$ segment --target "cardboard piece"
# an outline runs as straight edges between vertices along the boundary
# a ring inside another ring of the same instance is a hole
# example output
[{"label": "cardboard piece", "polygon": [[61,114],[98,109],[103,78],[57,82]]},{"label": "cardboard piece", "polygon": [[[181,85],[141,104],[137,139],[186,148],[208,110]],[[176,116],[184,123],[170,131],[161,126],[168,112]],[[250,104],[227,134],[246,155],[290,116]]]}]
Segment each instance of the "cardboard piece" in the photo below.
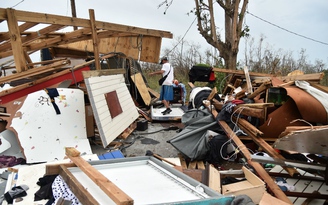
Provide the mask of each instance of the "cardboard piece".
[{"label": "cardboard piece", "polygon": [[224,185],[222,185],[222,194],[225,195],[237,195],[235,196],[242,195],[247,195],[252,199],[255,204],[259,204],[264,193],[266,192],[265,183],[259,178],[249,170],[245,167],[241,167],[245,175],[246,180],[230,184]]}]

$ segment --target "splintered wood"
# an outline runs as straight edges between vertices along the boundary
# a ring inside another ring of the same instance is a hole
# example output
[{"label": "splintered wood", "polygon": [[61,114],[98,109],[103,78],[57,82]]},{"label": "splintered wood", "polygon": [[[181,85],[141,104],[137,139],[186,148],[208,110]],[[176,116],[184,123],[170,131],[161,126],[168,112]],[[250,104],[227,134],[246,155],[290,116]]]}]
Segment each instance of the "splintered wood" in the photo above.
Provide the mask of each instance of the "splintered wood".
[{"label": "splintered wood", "polygon": [[[133,199],[131,198],[106,177],[102,175],[99,171],[92,166],[82,158],[80,156],[80,152],[76,150],[77,149],[71,147],[67,147],[65,150],[67,155],[73,163],[79,167],[86,175],[104,191],[115,203],[124,205],[129,204],[133,204]],[[68,170],[64,170],[65,174]]]}]

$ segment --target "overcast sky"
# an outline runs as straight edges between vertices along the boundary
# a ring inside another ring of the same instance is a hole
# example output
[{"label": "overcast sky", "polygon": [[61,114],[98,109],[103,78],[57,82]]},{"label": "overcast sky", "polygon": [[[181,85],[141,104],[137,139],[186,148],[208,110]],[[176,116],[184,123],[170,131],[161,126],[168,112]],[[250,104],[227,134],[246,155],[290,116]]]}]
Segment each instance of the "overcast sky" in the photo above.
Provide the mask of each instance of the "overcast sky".
[{"label": "overcast sky", "polygon": [[[285,51],[292,51],[295,58],[298,58],[298,53],[305,48],[308,59],[313,63],[317,59],[321,60],[328,65],[328,1],[324,0],[257,0],[255,1],[249,1],[248,10],[249,14],[246,15],[246,23],[250,29],[250,34],[257,42],[263,34],[264,38],[264,45],[268,44],[276,50],[281,49]],[[200,35],[196,27],[196,22],[192,23],[195,19],[195,15],[186,15],[190,10],[194,8],[194,0],[175,0],[164,15],[165,7],[157,8],[163,0],[75,0],[76,6],[77,17],[89,19],[89,9],[94,9],[96,20],[146,28],[162,30],[173,32],[174,38],[185,36],[185,40],[196,44],[200,44],[204,50],[210,47]],[[34,11],[34,12],[55,14],[66,16],[71,16],[70,0],[0,0],[0,7],[5,8],[12,7],[17,10]],[[163,39],[162,48],[170,48],[178,41],[170,39]],[[242,39],[240,46],[240,50],[238,58],[242,59],[244,55],[244,51],[243,47],[245,43]],[[217,26],[223,28],[221,19],[224,16],[221,14],[217,16]],[[0,25],[0,31],[7,29],[3,22]],[[189,31],[187,31],[191,24],[192,25]]]}]

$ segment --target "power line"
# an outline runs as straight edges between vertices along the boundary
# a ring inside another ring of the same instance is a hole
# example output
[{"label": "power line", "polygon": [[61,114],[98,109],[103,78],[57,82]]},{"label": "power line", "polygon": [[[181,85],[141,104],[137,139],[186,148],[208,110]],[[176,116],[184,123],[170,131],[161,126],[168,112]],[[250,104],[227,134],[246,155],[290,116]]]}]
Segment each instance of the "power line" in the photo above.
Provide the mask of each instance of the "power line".
[{"label": "power line", "polygon": [[268,21],[253,14],[247,11],[245,12],[256,18],[278,28],[285,31],[298,36],[312,41],[323,44],[324,45],[328,45],[328,43],[327,43],[317,40],[314,39],[303,35],[297,33],[284,28]]},{"label": "power line", "polygon": [[14,5],[15,6],[13,6],[9,8],[14,8],[15,7],[24,1],[25,0],[21,0],[21,1]]},{"label": "power line", "polygon": [[165,57],[166,56],[174,50],[184,39],[184,38],[191,28],[197,18],[196,16],[188,28],[183,36],[177,44],[167,53],[166,53]]}]

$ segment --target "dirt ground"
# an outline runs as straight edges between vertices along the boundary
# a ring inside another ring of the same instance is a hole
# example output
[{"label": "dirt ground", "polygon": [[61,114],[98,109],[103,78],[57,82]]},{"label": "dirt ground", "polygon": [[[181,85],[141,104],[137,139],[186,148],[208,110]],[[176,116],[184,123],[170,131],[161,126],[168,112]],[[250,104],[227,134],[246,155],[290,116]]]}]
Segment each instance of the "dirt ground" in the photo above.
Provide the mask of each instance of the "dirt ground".
[{"label": "dirt ground", "polygon": [[[174,121],[166,122],[159,121],[155,122],[148,122],[148,127],[146,130],[142,131],[135,130],[127,139],[123,140],[117,139],[122,142],[123,142],[123,146],[120,147],[120,150],[125,157],[145,156],[148,150],[149,151],[156,154],[164,158],[179,158],[179,151],[176,149],[169,143],[167,141],[173,138],[178,134],[179,130],[184,128],[184,125],[179,121]],[[218,165],[220,170],[231,170],[229,169],[238,170],[244,165],[240,163],[236,160],[234,161],[224,161],[222,164]],[[98,155],[103,154],[110,151],[110,147],[104,148],[100,145],[92,144],[93,153]]]}]

